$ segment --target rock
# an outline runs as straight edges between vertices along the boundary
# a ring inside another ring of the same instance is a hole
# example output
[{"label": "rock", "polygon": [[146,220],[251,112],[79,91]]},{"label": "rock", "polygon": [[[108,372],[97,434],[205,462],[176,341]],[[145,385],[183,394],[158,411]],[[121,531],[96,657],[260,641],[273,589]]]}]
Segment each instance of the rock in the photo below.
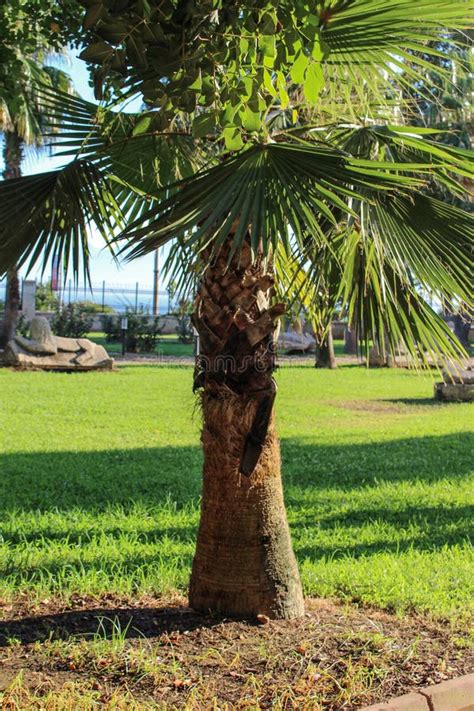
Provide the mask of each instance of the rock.
[{"label": "rock", "polygon": [[377,346],[371,347],[369,351],[369,366],[372,367],[407,368],[414,363],[413,359],[403,346],[399,345],[393,353],[388,344],[386,346],[385,353],[382,353]]},{"label": "rock", "polygon": [[287,331],[285,332],[281,332],[276,338],[278,345],[278,351],[286,353],[290,353],[298,351],[304,353],[316,351],[316,344],[315,340],[312,336],[302,333],[297,333],[293,331]]},{"label": "rock", "polygon": [[459,402],[474,401],[474,366],[472,360],[465,368],[457,370],[452,366],[443,370],[443,382],[435,383],[435,398],[441,401],[455,401]]},{"label": "rock", "polygon": [[383,367],[387,365],[387,354],[382,354],[377,347],[371,347],[369,351],[369,367]]},{"label": "rock", "polygon": [[18,335],[7,344],[3,357],[5,364],[24,369],[62,370],[67,371],[112,370],[114,362],[103,347],[83,338],[77,339],[57,337],[52,334],[48,320],[44,317],[36,317],[32,319],[30,330],[30,340]]},{"label": "rock", "polygon": [[471,362],[466,368],[456,370],[453,366],[444,369],[443,374],[443,381],[447,384],[451,384],[474,385],[474,366]]},{"label": "rock", "polygon": [[448,383],[441,382],[435,384],[435,399],[442,401],[465,402],[470,402],[474,401],[474,384]]}]

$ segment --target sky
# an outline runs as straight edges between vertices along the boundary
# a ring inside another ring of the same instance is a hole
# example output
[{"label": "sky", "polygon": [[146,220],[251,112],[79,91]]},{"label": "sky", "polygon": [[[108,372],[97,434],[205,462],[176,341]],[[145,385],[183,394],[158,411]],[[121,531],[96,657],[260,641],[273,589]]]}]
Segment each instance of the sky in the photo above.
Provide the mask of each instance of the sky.
[{"label": "sky", "polygon": [[[118,267],[103,246],[103,242],[97,232],[91,231],[91,280],[93,284],[101,284],[104,280],[108,283],[115,285],[134,285],[138,281],[141,287],[151,287],[153,276],[153,255],[149,255],[129,263],[123,263]],[[70,75],[76,90],[81,97],[90,101],[94,101],[93,91],[89,85],[87,65],[76,57],[80,50],[71,50],[66,61],[61,61],[61,68]],[[23,166],[23,173],[29,175],[52,170],[64,165],[65,157],[50,156],[45,153],[38,155],[28,155],[25,159]],[[27,278],[36,278],[41,281],[40,269],[35,267]],[[141,103],[138,99],[138,106],[129,105],[129,110],[136,110]],[[3,162],[0,150],[0,170],[3,170]],[[47,280],[50,276],[47,271],[42,280]],[[160,291],[165,289],[165,285],[160,282]]]}]

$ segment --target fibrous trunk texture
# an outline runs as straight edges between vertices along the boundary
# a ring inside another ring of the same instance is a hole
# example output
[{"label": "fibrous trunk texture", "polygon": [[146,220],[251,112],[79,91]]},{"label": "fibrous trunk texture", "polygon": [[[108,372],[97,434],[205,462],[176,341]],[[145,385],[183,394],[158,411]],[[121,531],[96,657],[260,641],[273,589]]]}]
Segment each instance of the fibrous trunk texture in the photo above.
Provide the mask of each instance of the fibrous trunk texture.
[{"label": "fibrous trunk texture", "polygon": [[190,584],[189,601],[194,609],[232,616],[254,618],[259,615],[285,619],[301,616],[304,611],[302,591],[285,512],[281,479],[279,447],[272,410],[277,387],[271,374],[274,368],[273,335],[276,317],[284,311],[281,305],[269,306],[269,295],[273,282],[272,273],[260,258],[253,265],[249,241],[245,242],[243,250],[229,262],[230,239],[207,268],[199,286],[193,320],[200,337],[200,353],[196,364],[195,387],[201,390],[203,421],[202,441],[204,453],[203,490],[200,525]]},{"label": "fibrous trunk texture", "polygon": [[[16,269],[10,269],[7,275],[5,306],[2,327],[0,335],[0,347],[4,348],[8,342],[14,337],[18,320],[18,316],[20,307],[20,294],[18,273]],[[17,132],[5,132],[4,137],[4,149],[3,153],[5,166],[3,174],[4,179],[11,179],[21,177],[21,164],[23,152],[23,143]]]},{"label": "fibrous trunk texture", "polygon": [[325,335],[317,345],[316,360],[315,364],[317,368],[336,369],[337,365],[334,350],[333,338],[331,326]]}]

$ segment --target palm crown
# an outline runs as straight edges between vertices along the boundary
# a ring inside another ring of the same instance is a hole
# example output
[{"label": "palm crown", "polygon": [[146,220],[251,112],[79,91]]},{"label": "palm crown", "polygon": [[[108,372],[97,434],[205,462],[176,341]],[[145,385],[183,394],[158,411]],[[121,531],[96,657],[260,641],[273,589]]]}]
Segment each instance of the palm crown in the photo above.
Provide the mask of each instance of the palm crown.
[{"label": "palm crown", "polygon": [[43,99],[51,115],[51,130],[61,130],[62,154],[75,157],[63,170],[2,184],[0,264],[3,270],[13,263],[60,256],[78,272],[81,262],[87,271],[87,225],[92,220],[108,242],[119,231],[127,257],[138,257],[174,239],[177,264],[194,263],[199,254],[214,255],[230,240],[229,260],[249,239],[253,254],[275,255],[286,287],[311,309],[321,276],[321,253],[328,254],[337,266],[337,298],[342,299],[369,338],[389,330],[393,345],[402,338],[415,355],[424,350],[457,353],[440,319],[422,299],[415,285],[451,299],[470,302],[471,224],[468,213],[433,197],[432,185],[462,197],[472,173],[470,152],[437,143],[431,129],[400,126],[401,117],[413,110],[413,92],[433,98],[426,80],[428,68],[448,82],[451,71],[449,48],[454,41],[464,43],[469,3],[439,1],[413,4],[407,0],[340,0],[313,5],[303,2],[224,3],[214,0],[201,3],[159,2],[96,3],[84,2],[89,41],[81,56],[93,65],[96,93],[113,103],[140,91],[149,109],[136,115],[117,112],[115,106],[96,105],[45,90]]}]

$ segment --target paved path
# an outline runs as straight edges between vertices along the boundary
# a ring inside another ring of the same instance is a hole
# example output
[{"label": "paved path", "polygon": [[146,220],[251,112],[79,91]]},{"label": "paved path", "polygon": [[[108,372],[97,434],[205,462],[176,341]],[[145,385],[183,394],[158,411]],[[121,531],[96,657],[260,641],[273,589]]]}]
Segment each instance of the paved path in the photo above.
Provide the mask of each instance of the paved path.
[{"label": "paved path", "polygon": [[360,711],[474,711],[474,673],[439,684],[421,689],[387,702],[375,704]]}]

